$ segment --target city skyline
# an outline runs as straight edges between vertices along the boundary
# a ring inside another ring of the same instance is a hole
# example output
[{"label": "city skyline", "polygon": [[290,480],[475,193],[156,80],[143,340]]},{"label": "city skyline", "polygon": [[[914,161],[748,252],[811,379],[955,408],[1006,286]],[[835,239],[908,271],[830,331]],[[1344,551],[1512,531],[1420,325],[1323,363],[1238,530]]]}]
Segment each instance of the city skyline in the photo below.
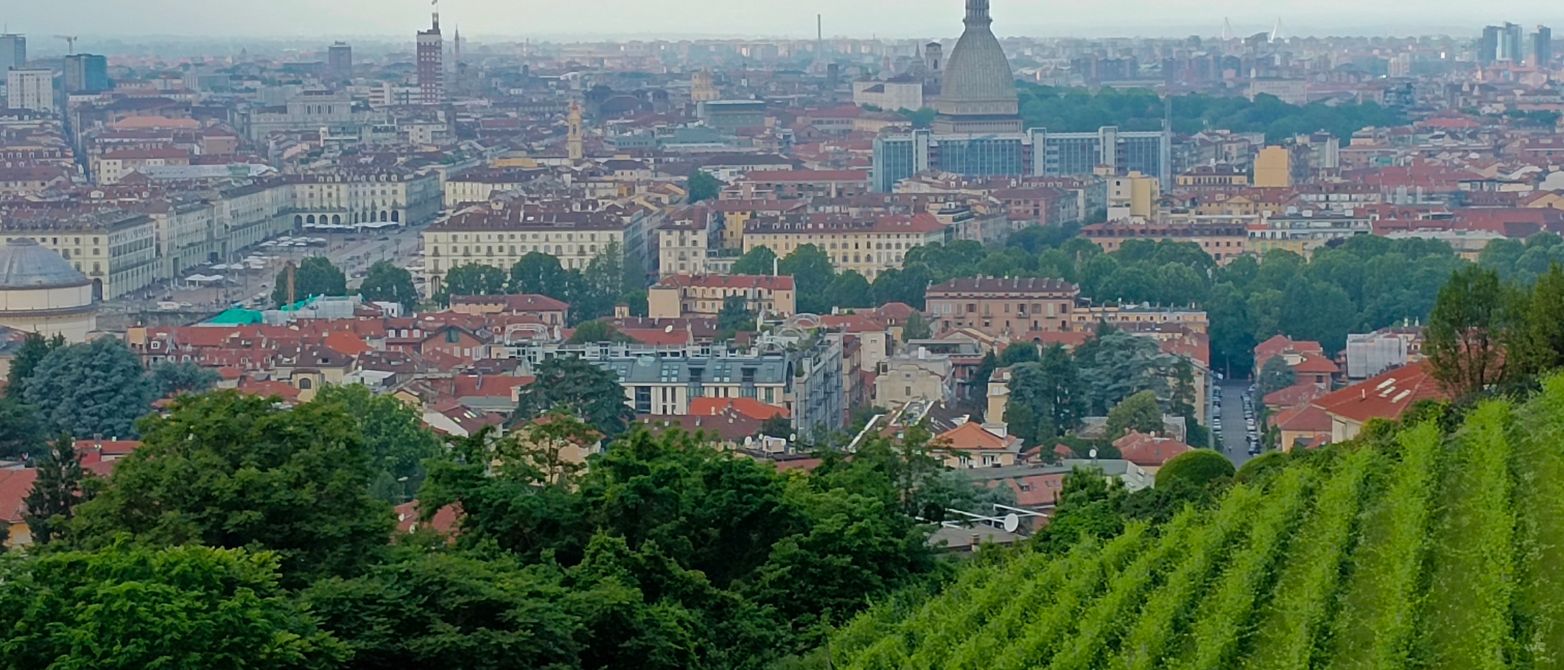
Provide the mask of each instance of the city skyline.
[{"label": "city skyline", "polygon": [[[813,37],[816,13],[824,15],[826,37],[887,38],[955,35],[959,26],[949,18],[961,11],[959,0],[868,0],[850,5],[814,0],[782,4],[759,0],[738,0],[702,8],[698,24],[677,0],[594,0],[589,23],[578,12],[543,11],[543,3],[488,0],[448,0],[441,8],[452,26],[463,25],[471,38],[590,39],[594,38]],[[1007,0],[994,2],[999,36],[1135,36],[1158,37],[1217,34],[1228,20],[1239,35],[1268,30],[1279,20],[1288,35],[1466,35],[1490,23],[1511,21],[1525,25],[1564,22],[1564,10],[1540,0],[1516,0],[1499,8],[1421,0],[1399,3],[1391,7],[1339,0],[1275,3],[1262,7],[1236,0],[1151,2],[1144,0],[1114,0],[1096,3],[1089,9]],[[427,21],[429,4],[413,0],[389,3],[366,0],[342,0],[323,6],[303,0],[281,0],[264,4],[154,0],[131,6],[109,0],[81,0],[79,10],[65,17],[44,3],[26,3],[9,10],[3,20],[9,30],[40,35],[63,33],[107,37],[303,37],[326,36],[393,37]],[[157,18],[180,15],[177,24]]]}]

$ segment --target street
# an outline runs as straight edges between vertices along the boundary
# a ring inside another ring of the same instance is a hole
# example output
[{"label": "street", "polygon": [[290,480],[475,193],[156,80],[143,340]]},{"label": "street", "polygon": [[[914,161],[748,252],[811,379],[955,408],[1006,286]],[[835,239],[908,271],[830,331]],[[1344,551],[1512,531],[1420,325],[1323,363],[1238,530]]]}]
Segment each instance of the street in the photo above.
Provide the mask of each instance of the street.
[{"label": "street", "polygon": [[1247,453],[1249,445],[1247,439],[1248,432],[1245,421],[1243,398],[1250,383],[1246,380],[1225,380],[1221,382],[1222,404],[1221,416],[1222,426],[1221,435],[1224,451],[1237,468],[1241,466],[1254,457]]},{"label": "street", "polygon": [[196,267],[183,271],[180,276],[195,274],[219,274],[229,278],[226,284],[203,287],[183,287],[164,283],[103,303],[104,312],[134,313],[152,311],[171,311],[162,307],[169,303],[178,304],[180,310],[196,313],[220,311],[230,305],[258,298],[269,308],[272,284],[287,262],[299,263],[311,256],[326,256],[348,276],[349,289],[356,289],[362,281],[361,275],[376,261],[388,260],[402,268],[412,264],[420,247],[421,227],[345,233],[293,232],[287,236],[302,238],[320,238],[328,241],[325,247],[278,247],[258,246],[245,250],[245,255],[268,257],[270,261],[264,269],[234,269],[218,270]]}]

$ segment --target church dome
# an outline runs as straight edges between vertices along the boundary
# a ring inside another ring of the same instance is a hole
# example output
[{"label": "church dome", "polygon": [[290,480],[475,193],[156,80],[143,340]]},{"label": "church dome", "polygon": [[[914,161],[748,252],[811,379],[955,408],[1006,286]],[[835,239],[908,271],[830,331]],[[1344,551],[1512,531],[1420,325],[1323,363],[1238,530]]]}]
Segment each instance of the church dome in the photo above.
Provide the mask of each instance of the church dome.
[{"label": "church dome", "polygon": [[90,285],[90,280],[57,253],[42,246],[32,239],[15,238],[0,247],[0,290],[58,288]]},{"label": "church dome", "polygon": [[967,0],[966,8],[965,29],[946,62],[940,97],[936,104],[936,111],[946,116],[1011,116],[1019,114],[1017,93],[1012,69],[1002,48],[990,27],[989,0]]}]

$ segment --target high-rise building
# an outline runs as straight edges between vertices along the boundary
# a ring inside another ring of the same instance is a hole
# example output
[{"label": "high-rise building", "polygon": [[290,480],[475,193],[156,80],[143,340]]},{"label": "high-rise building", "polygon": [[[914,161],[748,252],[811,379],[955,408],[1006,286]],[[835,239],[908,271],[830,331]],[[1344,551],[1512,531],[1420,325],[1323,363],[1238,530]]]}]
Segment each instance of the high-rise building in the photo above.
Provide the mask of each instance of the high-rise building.
[{"label": "high-rise building", "polygon": [[1476,60],[1479,65],[1490,65],[1498,59],[1499,47],[1501,39],[1500,35],[1502,30],[1499,26],[1485,26],[1476,48]]},{"label": "high-rise building", "polygon": [[445,102],[445,74],[443,62],[443,38],[440,30],[439,15],[437,10],[433,13],[431,29],[417,32],[416,66],[420,105],[439,105]]},{"label": "high-rise building", "polygon": [[44,112],[54,112],[56,108],[54,93],[54,72],[49,69],[39,69],[13,68],[7,72],[7,107],[11,109],[23,109]]},{"label": "high-rise building", "polygon": [[0,34],[0,74],[10,69],[23,67],[27,61],[26,38],[19,34]]},{"label": "high-rise building", "polygon": [[1523,29],[1520,25],[1507,22],[1500,26],[1489,26],[1485,27],[1477,48],[1477,60],[1479,64],[1488,65],[1500,62],[1518,64],[1525,59],[1525,37]]},{"label": "high-rise building", "polygon": [[338,41],[328,47],[328,57],[327,62],[329,74],[332,78],[338,81],[347,81],[352,78],[353,64],[352,49],[350,45],[344,42]]},{"label": "high-rise building", "polygon": [[1532,36],[1531,66],[1538,68],[1547,68],[1551,66],[1553,57],[1551,28],[1539,24]]},{"label": "high-rise building", "polygon": [[88,54],[73,54],[65,57],[64,68],[64,89],[66,93],[99,93],[110,89],[106,57],[102,55]]}]

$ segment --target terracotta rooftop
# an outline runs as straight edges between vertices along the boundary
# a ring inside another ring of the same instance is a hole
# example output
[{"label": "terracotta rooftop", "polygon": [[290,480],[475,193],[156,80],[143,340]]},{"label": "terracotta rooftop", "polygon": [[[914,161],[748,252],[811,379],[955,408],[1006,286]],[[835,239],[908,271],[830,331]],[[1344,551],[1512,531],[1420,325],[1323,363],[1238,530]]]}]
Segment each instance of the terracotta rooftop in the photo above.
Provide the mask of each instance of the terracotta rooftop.
[{"label": "terracotta rooftop", "polygon": [[1359,383],[1321,397],[1312,403],[1329,414],[1360,423],[1377,418],[1391,420],[1397,419],[1411,406],[1423,400],[1448,400],[1449,396],[1433,377],[1428,362],[1422,361],[1388,371]]}]

